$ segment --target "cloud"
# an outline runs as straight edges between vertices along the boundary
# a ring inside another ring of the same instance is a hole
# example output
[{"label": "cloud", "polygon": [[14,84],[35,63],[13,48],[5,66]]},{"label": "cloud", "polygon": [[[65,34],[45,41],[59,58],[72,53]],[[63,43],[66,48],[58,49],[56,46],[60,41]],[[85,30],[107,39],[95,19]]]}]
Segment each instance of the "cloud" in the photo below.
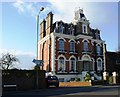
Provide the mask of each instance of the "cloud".
[{"label": "cloud", "polygon": [[19,63],[16,64],[15,67],[21,69],[34,69],[32,68],[36,65],[31,61],[35,58],[35,54],[32,52],[26,52],[13,50],[1,49],[0,50],[0,59],[2,55],[2,54],[9,53],[14,55],[19,59]]},{"label": "cloud", "polygon": [[37,12],[37,8],[36,7],[38,6],[33,6],[37,3],[35,2],[25,2],[22,0],[17,0],[17,1],[13,3],[13,5],[17,10],[19,13],[20,14],[31,14],[31,16],[35,16]]}]

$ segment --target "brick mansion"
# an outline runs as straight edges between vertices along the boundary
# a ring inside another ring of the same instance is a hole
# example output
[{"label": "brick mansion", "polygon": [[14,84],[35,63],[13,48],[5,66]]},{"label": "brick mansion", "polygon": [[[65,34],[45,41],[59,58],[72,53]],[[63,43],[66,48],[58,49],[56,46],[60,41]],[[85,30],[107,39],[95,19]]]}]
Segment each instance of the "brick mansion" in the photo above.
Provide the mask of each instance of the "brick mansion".
[{"label": "brick mansion", "polygon": [[44,66],[42,67],[46,72],[50,72],[55,75],[61,80],[64,81],[68,81],[72,78],[74,78],[78,77],[82,80],[87,72],[93,74],[94,78],[98,80],[101,80],[103,71],[106,71],[105,57],[106,47],[105,41],[101,39],[100,32],[100,30],[98,29],[94,29],[90,27],[90,23],[88,19],[86,17],[83,11],[84,10],[79,8],[75,10],[74,21],[70,23],[66,23],[62,21],[57,21],[53,23],[53,14],[52,12],[48,13],[46,19],[43,20],[40,25],[40,39],[38,43],[38,49],[39,53],[38,55],[39,60],[43,60],[44,62]]}]

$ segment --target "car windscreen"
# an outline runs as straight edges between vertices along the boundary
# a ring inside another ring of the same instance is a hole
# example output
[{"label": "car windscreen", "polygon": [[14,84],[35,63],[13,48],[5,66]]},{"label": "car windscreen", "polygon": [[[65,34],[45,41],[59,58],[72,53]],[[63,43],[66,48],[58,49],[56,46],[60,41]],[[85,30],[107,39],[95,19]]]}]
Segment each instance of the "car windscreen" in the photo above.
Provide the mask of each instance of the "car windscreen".
[{"label": "car windscreen", "polygon": [[50,76],[46,79],[51,80],[57,80],[59,79],[55,76]]}]

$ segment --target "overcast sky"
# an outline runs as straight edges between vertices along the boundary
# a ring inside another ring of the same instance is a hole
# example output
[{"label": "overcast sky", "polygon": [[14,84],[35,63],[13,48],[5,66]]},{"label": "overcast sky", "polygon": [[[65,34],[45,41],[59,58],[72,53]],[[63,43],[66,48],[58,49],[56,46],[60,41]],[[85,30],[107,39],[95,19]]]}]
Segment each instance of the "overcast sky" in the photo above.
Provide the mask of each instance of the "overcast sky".
[{"label": "overcast sky", "polygon": [[36,15],[38,12],[40,7],[45,7],[45,9],[40,15],[40,21],[44,18],[45,18],[48,12],[52,11],[54,15],[54,22],[60,20],[61,20],[68,23],[72,22],[74,17],[74,9],[78,7],[83,8],[84,13],[87,18],[90,22],[90,26],[93,28],[97,28],[101,31],[101,35],[102,39],[106,42],[108,51],[114,51],[118,50],[118,3],[116,2],[68,2],[63,2],[60,0],[56,0],[56,2],[53,2],[53,0],[48,0],[45,2],[23,2],[23,0],[16,0],[16,2],[4,2],[0,3],[2,6],[0,13],[2,13],[2,18],[0,18],[2,22],[0,25],[3,28],[0,31],[2,37],[0,37],[1,41],[1,45],[0,50],[1,53],[6,52],[10,52],[14,54],[19,58],[21,62],[18,66],[20,68],[26,68],[28,69],[33,68],[34,64],[32,62],[36,55]]}]

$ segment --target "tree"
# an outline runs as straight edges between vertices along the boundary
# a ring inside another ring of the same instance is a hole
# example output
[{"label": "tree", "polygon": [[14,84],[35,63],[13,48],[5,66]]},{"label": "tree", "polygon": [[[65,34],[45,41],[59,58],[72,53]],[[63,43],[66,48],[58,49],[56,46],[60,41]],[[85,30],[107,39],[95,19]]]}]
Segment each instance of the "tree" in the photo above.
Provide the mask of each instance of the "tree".
[{"label": "tree", "polygon": [[5,53],[7,54],[2,54],[2,57],[0,59],[0,68],[4,70],[12,69],[14,67],[15,63],[19,62],[18,58],[17,58],[13,55],[9,53]]}]

